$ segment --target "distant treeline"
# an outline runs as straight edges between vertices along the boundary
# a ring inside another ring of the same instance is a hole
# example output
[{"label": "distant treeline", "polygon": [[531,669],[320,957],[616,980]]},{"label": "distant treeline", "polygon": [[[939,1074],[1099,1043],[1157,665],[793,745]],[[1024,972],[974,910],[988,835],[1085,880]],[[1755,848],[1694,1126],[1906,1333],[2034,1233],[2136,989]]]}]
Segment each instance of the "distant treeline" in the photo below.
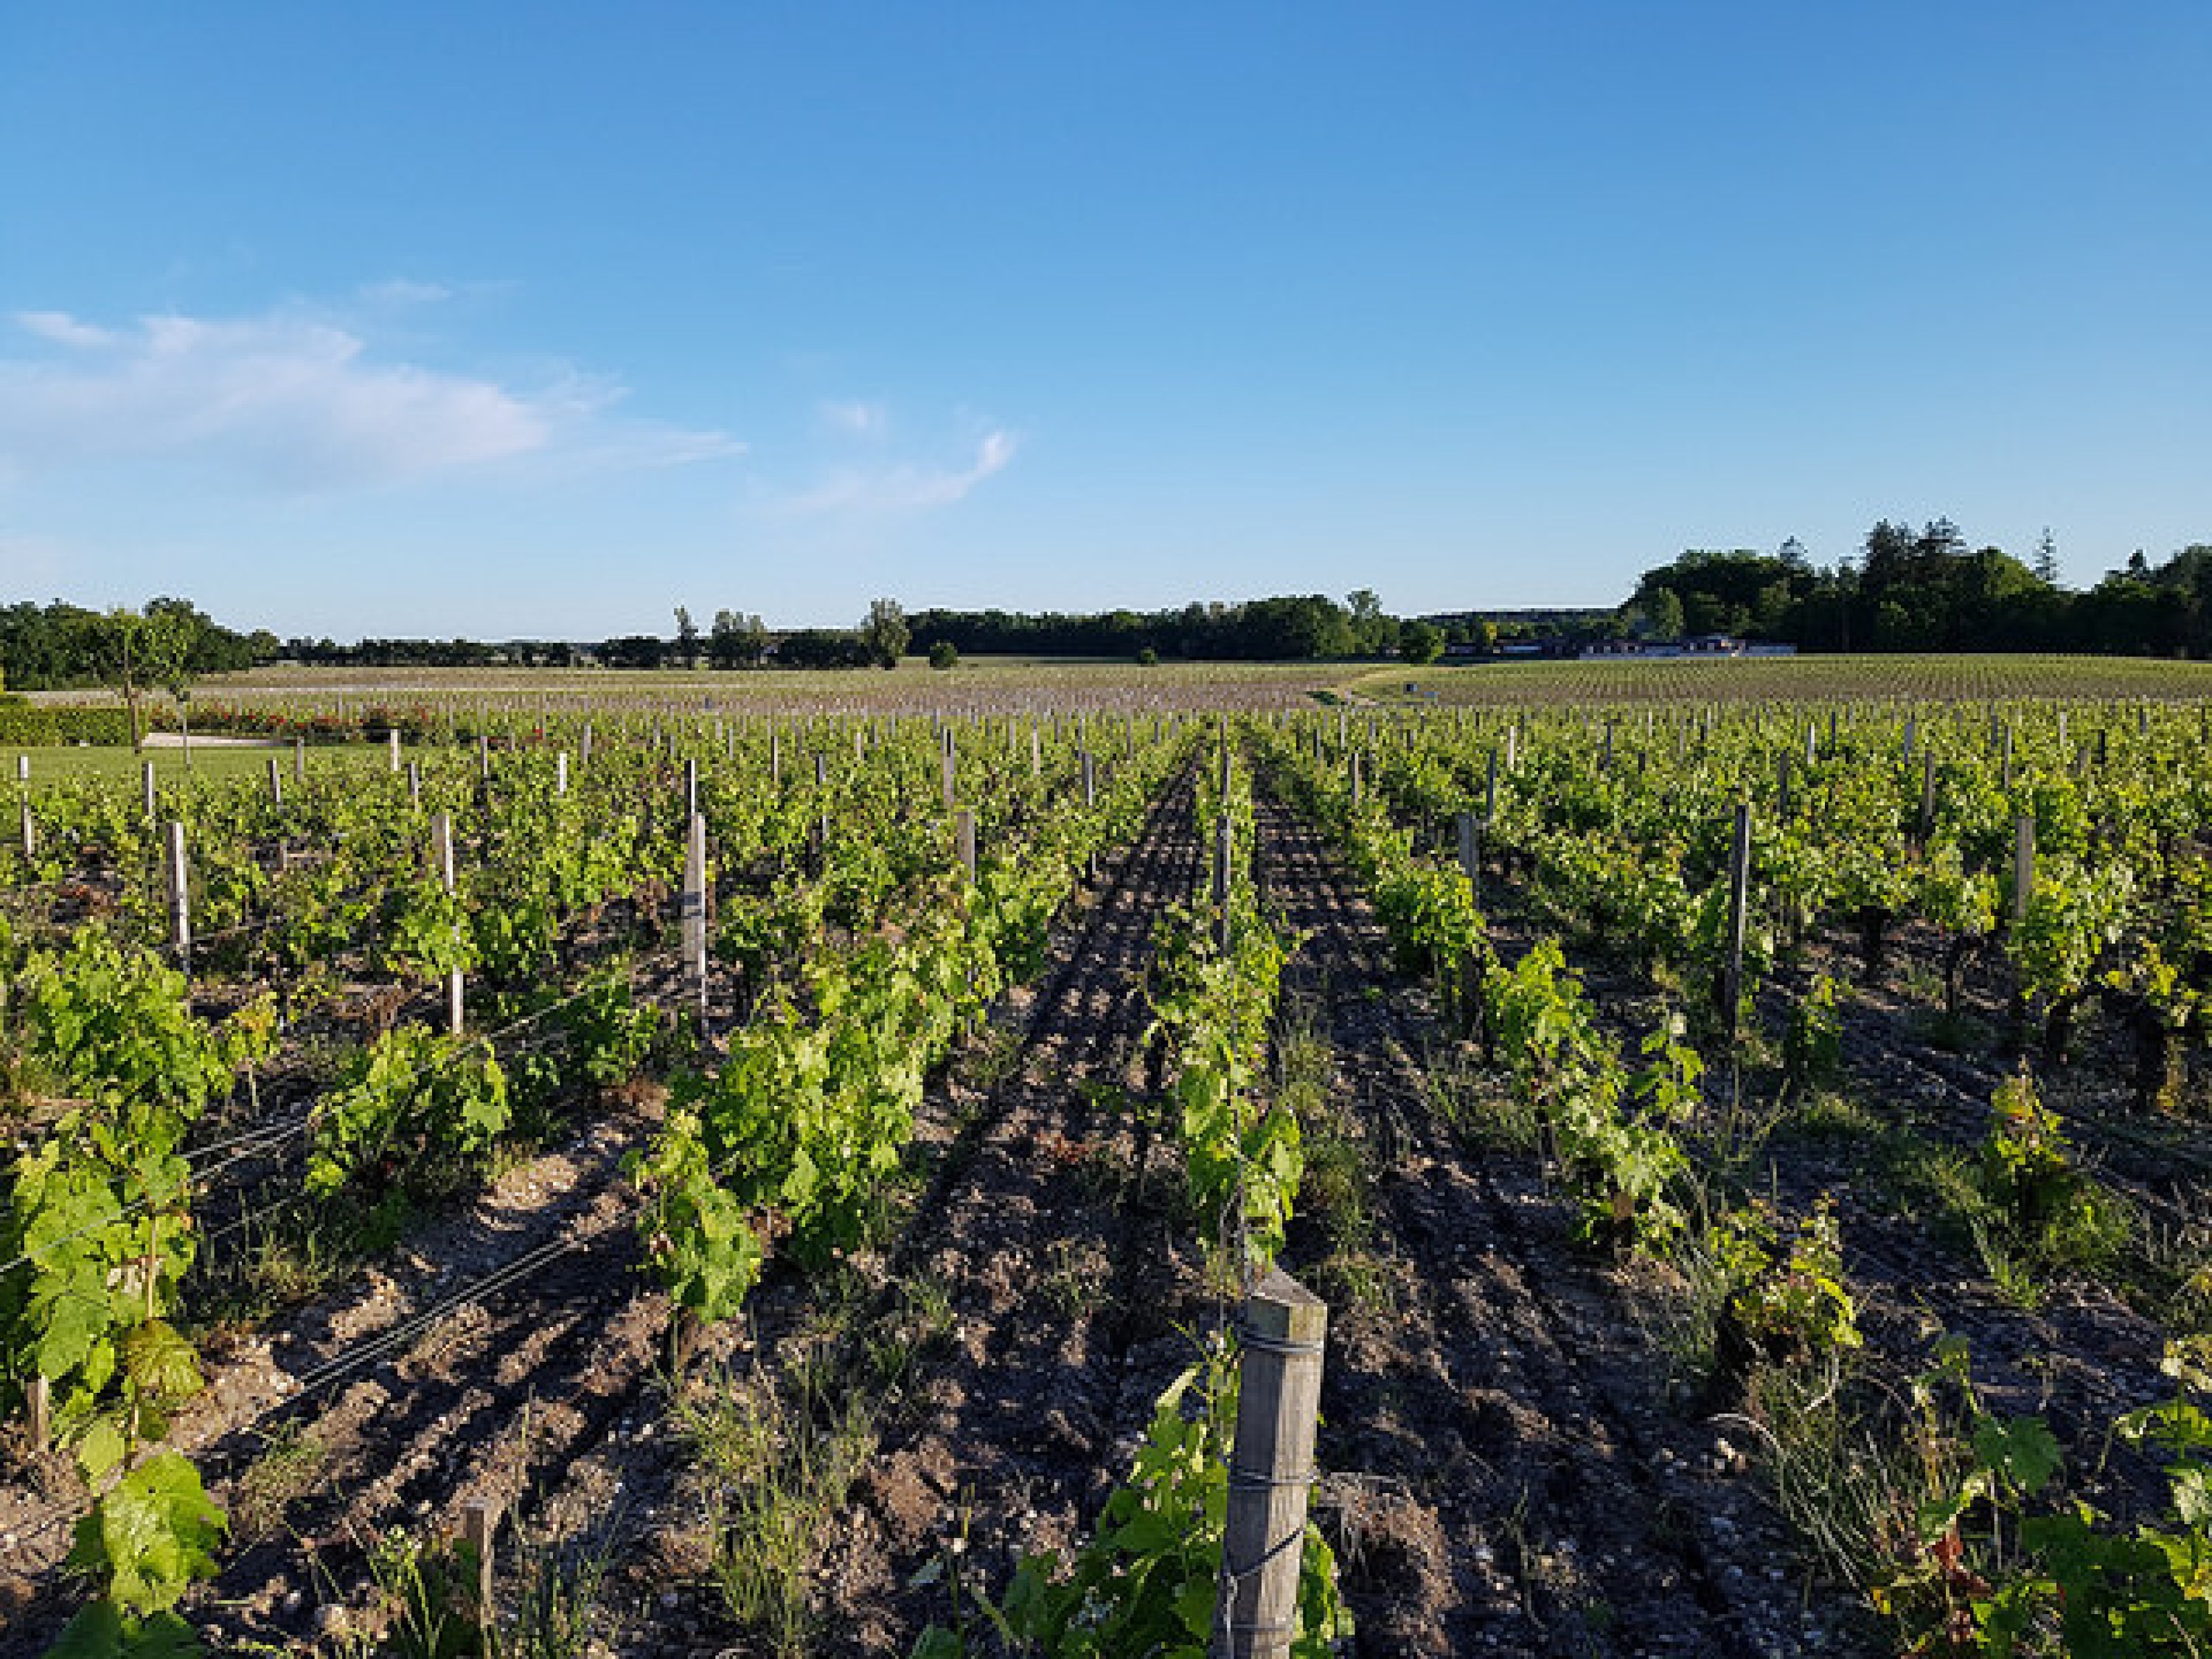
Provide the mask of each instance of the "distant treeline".
[{"label": "distant treeline", "polygon": [[1160,658],[1214,660],[1300,660],[1388,654],[1400,648],[1407,623],[1383,614],[1373,592],[1362,589],[1341,603],[1323,595],[1269,598],[1238,603],[1189,604],[1181,608],[1147,612],[1121,610],[1093,614],[924,610],[911,616],[912,650],[925,653],[941,641],[963,653],[1133,658],[1148,651]]},{"label": "distant treeline", "polygon": [[1775,554],[1696,550],[1646,573],[1618,617],[1620,631],[1655,637],[1720,634],[1793,643],[1808,651],[2057,652],[2122,655],[2212,655],[2212,545],[2193,544],[2154,567],[2140,552],[2085,591],[2069,590],[2057,581],[2057,550],[2047,532],[2027,562],[1992,546],[1972,549],[1954,523],[1941,518],[1919,529],[1885,520],[1874,526],[1856,556],[1826,568],[1814,568],[1793,541]]},{"label": "distant treeline", "polygon": [[[201,674],[239,671],[276,659],[281,647],[275,635],[264,630],[244,634],[216,623],[186,599],[158,597],[135,613],[96,611],[58,600],[42,606],[27,601],[0,606],[0,685],[18,690],[64,689],[113,680],[126,639],[140,647],[142,677],[149,685]],[[118,620],[126,617],[134,627],[118,629]]]},{"label": "distant treeline", "polygon": [[1516,639],[1667,638],[1714,634],[1790,643],[1805,651],[2047,651],[2104,654],[2212,657],[2212,544],[2194,544],[2154,566],[2140,553],[2084,591],[2063,587],[2048,532],[2027,562],[1991,545],[1974,549],[1948,518],[1922,526],[1879,521],[1851,558],[1819,568],[1793,539],[1776,552],[1692,550],[1644,573],[1630,598],[1613,611],[1498,611],[1403,619],[1385,614],[1373,591],[1191,604],[1177,609],[1072,613],[929,609],[908,615],[895,600],[876,599],[858,628],[770,630],[760,617],[723,609],[703,630],[680,605],[672,637],[632,634],[597,641],[366,639],[352,644],[233,629],[178,598],[151,600],[142,612],[92,611],[63,602],[0,605],[0,687],[32,690],[125,682],[177,689],[198,676],[283,659],[324,665],[421,667],[602,666],[611,669],[859,667],[915,655],[997,654],[1198,660],[1312,660],[1393,656],[1426,662],[1449,643],[1481,651]]}]

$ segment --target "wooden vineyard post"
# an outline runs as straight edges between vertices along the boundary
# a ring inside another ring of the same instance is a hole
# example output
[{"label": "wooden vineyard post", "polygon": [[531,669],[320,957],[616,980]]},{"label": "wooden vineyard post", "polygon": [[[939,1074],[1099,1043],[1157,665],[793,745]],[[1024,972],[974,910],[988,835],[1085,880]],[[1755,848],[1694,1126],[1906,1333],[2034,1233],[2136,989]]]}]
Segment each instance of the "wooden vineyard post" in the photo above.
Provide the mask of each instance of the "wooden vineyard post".
[{"label": "wooden vineyard post", "polygon": [[[432,855],[437,875],[445,893],[451,896],[456,890],[456,874],[451,815],[441,811],[431,818]],[[458,1037],[465,1029],[465,986],[463,971],[457,966],[449,971],[447,986],[449,1031]]]},{"label": "wooden vineyard post", "polygon": [[2022,814],[2016,819],[2014,856],[2014,886],[2012,917],[2015,926],[2024,922],[2033,895],[2035,855],[2035,821],[2032,816]]},{"label": "wooden vineyard post", "polygon": [[1936,804],[1936,755],[1931,748],[1923,752],[1922,793],[1919,823],[1919,836],[1923,843],[1933,830]]},{"label": "wooden vineyard post", "polygon": [[479,778],[480,784],[489,784],[491,778],[491,766],[489,742],[488,734],[479,733],[477,740]]},{"label": "wooden vineyard post", "polygon": [[49,1447],[52,1438],[51,1407],[51,1383],[43,1374],[33,1374],[26,1386],[26,1406],[28,1433],[33,1450],[42,1452]]},{"label": "wooden vineyard post", "polygon": [[1468,811],[1456,814],[1457,855],[1461,870],[1469,883],[1471,890],[1479,905],[1480,895],[1480,826],[1476,816]]},{"label": "wooden vineyard post", "polygon": [[1496,815],[1498,779],[1500,766],[1499,750],[1493,744],[1489,756],[1484,822],[1494,824]]},{"label": "wooden vineyard post", "polygon": [[954,734],[949,726],[945,732],[940,759],[941,783],[945,810],[949,813],[955,810],[957,803],[957,759]]},{"label": "wooden vineyard post", "polygon": [[593,747],[593,728],[590,723],[586,723],[582,731],[579,757],[579,767],[587,768],[591,762]]},{"label": "wooden vineyard post", "polygon": [[1356,811],[1362,805],[1364,782],[1360,752],[1355,750],[1349,756],[1349,775],[1352,807]]},{"label": "wooden vineyard post", "polygon": [[387,729],[388,770],[397,775],[402,769],[401,747],[401,735],[397,727]]},{"label": "wooden vineyard post", "polygon": [[188,977],[191,971],[191,931],[184,824],[173,819],[167,824],[166,867],[172,915],[172,942],[177,951],[180,966]]},{"label": "wooden vineyard post", "polygon": [[294,757],[293,773],[295,783],[303,783],[305,776],[305,742],[303,738],[295,738],[293,746]]},{"label": "wooden vineyard post", "polygon": [[422,794],[422,781],[420,768],[417,763],[410,761],[406,763],[406,773],[410,805],[420,805]]},{"label": "wooden vineyard post", "polygon": [[1913,757],[1917,735],[1917,714],[1909,711],[1905,717],[1903,737],[1903,759],[1909,765]]},{"label": "wooden vineyard post", "polygon": [[1039,726],[1032,720],[1029,729],[1029,743],[1031,775],[1033,780],[1042,777],[1042,744]]},{"label": "wooden vineyard post", "polygon": [[1231,944],[1231,906],[1233,846],[1233,819],[1225,811],[1218,817],[1212,868],[1212,900],[1215,911],[1215,940],[1218,949],[1225,956]]},{"label": "wooden vineyard post", "polygon": [[769,734],[769,768],[772,785],[780,786],[781,757],[780,730],[774,725],[772,716]]},{"label": "wooden vineyard post", "polygon": [[678,908],[681,928],[681,946],[685,977],[696,1000],[703,1028],[707,1009],[706,823],[703,814],[694,811],[689,817],[684,881]]},{"label": "wooden vineyard post", "polygon": [[1096,773],[1093,757],[1087,749],[1079,752],[1080,783],[1083,802],[1086,809],[1096,805]]},{"label": "wooden vineyard post", "polygon": [[977,854],[975,820],[973,811],[965,808],[957,810],[953,816],[956,853],[969,884],[972,886],[977,879]]},{"label": "wooden vineyard post", "polygon": [[1315,1480],[1315,1443],[1328,1319],[1327,1305],[1296,1280],[1273,1267],[1246,1297],[1239,1334],[1241,1384],[1228,1480],[1229,1494],[1214,1626],[1228,1659],[1286,1659],[1298,1627],[1297,1595],[1310,1486]]},{"label": "wooden vineyard post", "polygon": [[282,775],[277,758],[271,755],[267,761],[267,788],[271,805],[279,807],[283,805],[283,795]]},{"label": "wooden vineyard post", "polygon": [[555,786],[556,797],[565,797],[568,788],[568,755],[565,750],[556,754],[556,781]]},{"label": "wooden vineyard post", "polygon": [[31,768],[30,757],[19,754],[16,770],[21,796],[21,836],[22,856],[27,865],[35,856],[36,834],[29,793]]},{"label": "wooden vineyard post", "polygon": [[498,1500],[486,1498],[467,1499],[462,1511],[464,1541],[475,1558],[475,1583],[472,1587],[475,1617],[479,1631],[490,1631],[496,1619],[494,1595],[494,1540],[499,1513]]},{"label": "wooden vineyard post", "polygon": [[1732,1044],[1736,1036],[1741,990],[1743,954],[1746,933],[1751,841],[1751,809],[1747,802],[1736,805],[1729,872],[1729,901],[1728,951],[1722,988],[1723,1006],[1721,1012],[1727,1038]]},{"label": "wooden vineyard post", "polygon": [[2008,723],[2002,727],[2001,748],[2001,787],[2008,791],[2011,790],[2014,781],[2014,750],[2012,728]]},{"label": "wooden vineyard post", "polygon": [[157,800],[155,767],[151,759],[142,762],[142,787],[144,813],[149,823],[157,819]]},{"label": "wooden vineyard post", "polygon": [[687,819],[698,815],[699,775],[696,759],[686,759],[684,765],[684,810]]}]

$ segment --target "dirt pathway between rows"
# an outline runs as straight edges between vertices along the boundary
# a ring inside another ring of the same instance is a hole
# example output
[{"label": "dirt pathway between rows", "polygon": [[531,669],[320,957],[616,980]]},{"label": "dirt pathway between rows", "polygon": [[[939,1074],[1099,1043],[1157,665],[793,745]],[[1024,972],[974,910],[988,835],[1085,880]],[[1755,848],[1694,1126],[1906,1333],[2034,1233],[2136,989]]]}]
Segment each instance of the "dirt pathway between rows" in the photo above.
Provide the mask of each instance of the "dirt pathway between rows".
[{"label": "dirt pathway between rows", "polygon": [[1441,1656],[1490,1651],[1566,1656],[1749,1655],[1867,1652],[1846,1631],[1834,1591],[1806,1585],[1786,1529],[1766,1507],[1722,1434],[1668,1407],[1665,1359],[1634,1316],[1634,1276],[1579,1252],[1533,1158],[1462,1150],[1429,1110],[1423,1080],[1439,1037],[1427,994],[1391,970],[1386,937],[1334,853],[1285,806],[1263,799],[1259,809],[1261,877],[1268,902],[1308,939],[1286,973],[1285,994],[1313,1004],[1334,1050],[1338,1095],[1368,1156],[1387,1290],[1378,1305],[1337,1310],[1324,1385],[1322,1455],[1363,1653]]},{"label": "dirt pathway between rows", "polygon": [[878,1449],[824,1557],[823,1651],[842,1655],[905,1654],[924,1625],[951,1616],[945,1589],[915,1578],[958,1540],[971,1578],[997,1594],[1024,1553],[1079,1540],[1122,1472],[1158,1395],[1194,1354],[1190,1334],[1209,1316],[1177,1197],[1179,1165],[1153,1129],[1157,1076],[1142,1049],[1151,1016],[1144,989],[1154,925],[1164,908],[1188,898],[1200,872],[1188,775],[1173,786],[1079,933],[1060,942],[1002,1079],[945,1152],[938,1176],[889,1265],[889,1279],[905,1294],[926,1284],[951,1306],[951,1337],[883,1414]]}]

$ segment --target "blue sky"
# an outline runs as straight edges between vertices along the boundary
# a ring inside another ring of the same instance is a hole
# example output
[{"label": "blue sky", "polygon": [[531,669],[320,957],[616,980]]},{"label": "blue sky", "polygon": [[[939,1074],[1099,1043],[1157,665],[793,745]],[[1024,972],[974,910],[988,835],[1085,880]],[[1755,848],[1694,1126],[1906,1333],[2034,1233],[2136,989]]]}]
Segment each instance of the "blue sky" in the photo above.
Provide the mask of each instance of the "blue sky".
[{"label": "blue sky", "polygon": [[2174,3],[967,5],[37,4],[0,7],[0,596],[110,605],[181,592],[234,623],[290,633],[605,636],[734,607],[787,624],[856,621],[868,600],[1072,610],[1373,586],[1393,611],[1611,602],[1683,547],[1807,545],[1821,563],[1849,555],[1876,518],[1954,517],[1971,539],[2026,554],[2048,525],[2070,582],[2212,534],[2212,5]]}]

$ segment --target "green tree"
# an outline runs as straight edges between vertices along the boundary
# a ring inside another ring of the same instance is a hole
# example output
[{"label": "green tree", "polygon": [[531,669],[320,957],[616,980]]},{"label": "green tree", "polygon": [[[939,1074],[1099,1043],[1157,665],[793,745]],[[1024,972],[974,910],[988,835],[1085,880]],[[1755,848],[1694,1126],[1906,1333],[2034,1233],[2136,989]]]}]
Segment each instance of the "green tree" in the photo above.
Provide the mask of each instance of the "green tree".
[{"label": "green tree", "polygon": [[133,750],[143,749],[144,730],[139,702],[148,690],[165,687],[181,696],[188,694],[191,674],[190,659],[200,629],[191,605],[181,601],[156,599],[140,612],[119,606],[101,616],[85,612],[78,642],[78,653],[96,678],[119,691],[128,708]]},{"label": "green tree", "polygon": [[674,617],[677,624],[676,656],[680,665],[687,669],[697,666],[701,635],[686,606],[679,605],[674,607]]},{"label": "green tree", "polygon": [[2047,586],[2057,586],[2060,580],[2060,569],[2056,541],[2050,528],[2045,526],[2038,540],[2031,568],[2035,576]]},{"label": "green tree", "polygon": [[765,657],[769,638],[763,618],[757,614],[747,615],[724,609],[716,613],[708,642],[708,659],[714,668],[726,669],[758,665]]},{"label": "green tree", "polygon": [[1640,592],[1636,604],[1641,613],[1641,627],[1631,629],[1649,639],[1679,640],[1685,632],[1683,605],[1674,590],[1664,585],[1652,585]]},{"label": "green tree", "polygon": [[1421,665],[1433,663],[1441,656],[1444,645],[1443,633],[1432,623],[1419,618],[1404,623],[1400,631],[1399,648],[1402,659],[1410,664]]},{"label": "green tree", "polygon": [[933,670],[948,671],[957,666],[960,657],[957,648],[950,640],[939,639],[931,646],[928,653],[929,666]]},{"label": "green tree", "polygon": [[1400,623],[1384,613],[1375,590],[1362,588],[1347,595],[1350,651],[1358,654],[1382,656],[1399,643]]},{"label": "green tree", "polygon": [[910,631],[902,607],[896,599],[880,598],[872,600],[860,632],[861,642],[878,665],[886,668],[895,667],[910,640]]}]

